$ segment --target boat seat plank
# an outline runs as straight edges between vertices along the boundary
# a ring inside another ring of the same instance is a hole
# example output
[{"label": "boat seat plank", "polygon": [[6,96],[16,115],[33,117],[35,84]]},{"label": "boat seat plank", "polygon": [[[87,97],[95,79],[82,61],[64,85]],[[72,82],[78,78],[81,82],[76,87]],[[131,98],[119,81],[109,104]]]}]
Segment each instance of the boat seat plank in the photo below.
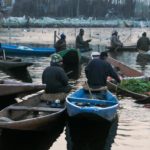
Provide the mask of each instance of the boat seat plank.
[{"label": "boat seat plank", "polygon": [[48,107],[50,108],[41,107],[37,107],[23,106],[11,106],[7,109],[11,110],[22,111],[36,111],[49,112],[56,112],[62,110],[62,108],[52,108]]}]

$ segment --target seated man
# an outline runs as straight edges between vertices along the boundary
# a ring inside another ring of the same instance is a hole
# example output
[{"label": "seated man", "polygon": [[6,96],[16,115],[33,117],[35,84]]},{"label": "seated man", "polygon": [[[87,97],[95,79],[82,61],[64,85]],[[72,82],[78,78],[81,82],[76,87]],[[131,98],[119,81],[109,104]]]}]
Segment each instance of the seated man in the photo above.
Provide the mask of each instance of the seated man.
[{"label": "seated man", "polygon": [[83,51],[87,51],[91,50],[89,47],[89,42],[91,42],[91,39],[84,41],[83,38],[84,34],[84,30],[82,29],[81,28],[78,36],[77,34],[76,41],[76,48],[80,49],[81,53]]},{"label": "seated man", "polygon": [[123,47],[123,43],[119,40],[118,33],[117,31],[113,31],[111,39],[111,47],[115,49],[122,47]]},{"label": "seated man", "polygon": [[61,34],[60,39],[55,43],[54,47],[56,48],[56,52],[58,52],[66,49],[66,36],[63,34]]},{"label": "seated man", "polygon": [[67,94],[71,89],[71,88],[68,84],[68,78],[62,67],[62,57],[58,54],[54,53],[56,54],[51,55],[51,65],[44,70],[42,76],[42,83],[46,84],[46,87],[45,92],[40,99],[49,101],[57,99],[64,100]]},{"label": "seated man", "polygon": [[139,40],[137,42],[137,49],[141,51],[144,51],[145,52],[149,50],[150,42],[149,38],[147,36],[145,31],[142,35],[141,39],[140,37]]},{"label": "seated man", "polygon": [[92,56],[92,59],[86,67],[85,69],[85,73],[87,78],[87,84],[91,90],[92,91],[102,91],[102,92],[104,96],[106,92],[105,92],[107,88],[107,77],[109,76],[113,78],[119,83],[120,83],[120,81],[119,77],[115,71],[112,67],[106,60],[108,56],[107,52],[103,52],[100,54],[97,53],[99,52],[93,52],[91,56]]}]

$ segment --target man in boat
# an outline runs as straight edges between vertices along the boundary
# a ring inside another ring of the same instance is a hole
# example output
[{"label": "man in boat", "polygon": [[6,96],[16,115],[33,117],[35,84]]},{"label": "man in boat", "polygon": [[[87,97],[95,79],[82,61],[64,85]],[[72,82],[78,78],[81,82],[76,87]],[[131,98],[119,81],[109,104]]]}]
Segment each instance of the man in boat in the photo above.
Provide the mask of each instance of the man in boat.
[{"label": "man in boat", "polygon": [[62,58],[59,54],[55,53],[56,54],[51,55],[51,59],[50,66],[46,68],[43,72],[42,77],[42,83],[46,84],[46,87],[45,92],[41,97],[42,100],[45,100],[50,102],[54,100],[59,99],[60,101],[64,101],[66,96],[71,89],[71,88],[68,83],[68,78],[62,67],[63,63],[63,59]]},{"label": "man in boat", "polygon": [[108,56],[107,52],[101,52],[101,54],[98,53],[100,52],[92,52],[91,56],[92,58],[92,59],[89,63],[85,68],[85,72],[87,79],[87,84],[85,84],[84,88],[87,90],[91,89],[90,90],[92,91],[99,92],[101,93],[104,98],[107,88],[107,78],[110,77],[111,77],[117,81],[117,83],[120,83],[120,79],[118,75],[112,67],[106,60]]},{"label": "man in boat", "polygon": [[142,35],[141,39],[140,37],[139,40],[137,42],[137,49],[140,51],[144,51],[145,52],[149,50],[150,41],[148,37],[147,36],[146,32],[145,31]]},{"label": "man in boat", "polygon": [[89,47],[89,42],[91,42],[91,39],[89,39],[85,41],[83,39],[84,33],[84,29],[80,29],[80,31],[76,38],[76,48],[80,50],[81,52],[84,51],[88,51],[92,49],[90,48]]},{"label": "man in boat", "polygon": [[60,39],[55,43],[54,47],[56,48],[56,52],[58,52],[66,49],[66,35],[62,33],[60,36]]},{"label": "man in boat", "polygon": [[116,30],[112,32],[111,43],[111,47],[115,50],[116,50],[121,47],[123,47],[123,43],[119,40],[118,32]]}]

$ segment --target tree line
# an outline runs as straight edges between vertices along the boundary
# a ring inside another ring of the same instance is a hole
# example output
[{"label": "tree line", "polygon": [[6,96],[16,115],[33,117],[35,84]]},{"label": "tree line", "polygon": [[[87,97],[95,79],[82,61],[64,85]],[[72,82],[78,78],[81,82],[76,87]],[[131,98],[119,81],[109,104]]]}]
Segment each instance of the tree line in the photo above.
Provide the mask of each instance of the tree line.
[{"label": "tree line", "polygon": [[141,2],[141,0],[15,0],[15,3],[12,10],[11,15],[14,16],[21,16],[40,17],[46,16],[49,17],[93,17],[97,19],[108,18],[108,19],[113,18],[129,18],[134,17],[143,18],[145,17],[149,19],[150,17],[150,8],[149,2],[148,4]]}]

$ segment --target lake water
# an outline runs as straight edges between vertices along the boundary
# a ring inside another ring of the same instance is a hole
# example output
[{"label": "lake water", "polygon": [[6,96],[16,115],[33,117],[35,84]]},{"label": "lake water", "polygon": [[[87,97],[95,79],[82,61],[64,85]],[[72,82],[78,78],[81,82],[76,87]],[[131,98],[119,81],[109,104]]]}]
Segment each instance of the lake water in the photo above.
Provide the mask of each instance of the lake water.
[{"label": "lake water", "polygon": [[[69,120],[58,125],[50,131],[46,132],[27,132],[21,131],[1,130],[0,135],[0,150],[8,150],[6,149],[15,150],[62,150],[116,150],[126,150],[124,149],[133,150],[150,150],[150,141],[149,143],[150,135],[150,109],[144,107],[140,104],[136,104],[132,98],[124,97],[120,99],[120,106],[118,112],[118,118],[111,124],[101,124],[93,122],[87,122],[83,120],[81,122]],[[31,61],[35,64],[27,69],[29,70],[22,73],[13,73],[0,71],[0,79],[15,79],[15,78],[19,80],[37,83],[41,83],[41,76],[44,68],[49,65],[50,57],[23,57],[24,61]],[[125,52],[121,53],[119,52],[111,55],[121,61],[132,67],[142,71],[148,76],[150,72],[150,63],[146,62],[144,64],[136,61],[137,52]]]}]

